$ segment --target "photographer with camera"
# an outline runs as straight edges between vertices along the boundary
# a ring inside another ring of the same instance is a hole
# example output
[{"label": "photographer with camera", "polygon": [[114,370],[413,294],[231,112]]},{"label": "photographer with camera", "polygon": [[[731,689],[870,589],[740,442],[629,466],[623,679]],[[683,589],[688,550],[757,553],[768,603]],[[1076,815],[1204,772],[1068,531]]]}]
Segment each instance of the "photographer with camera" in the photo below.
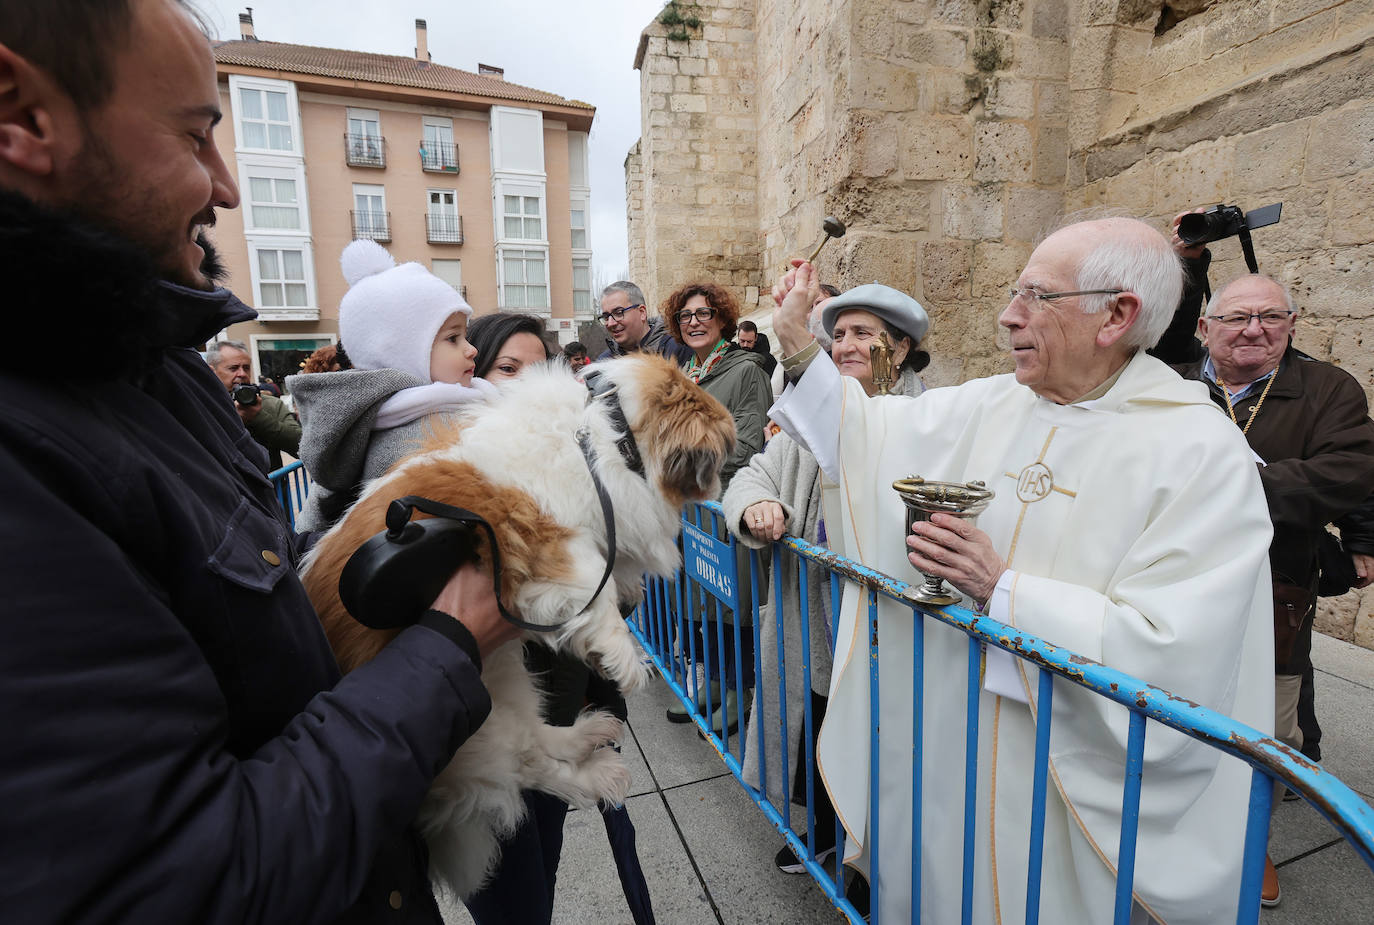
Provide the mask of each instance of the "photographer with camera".
[{"label": "photographer with camera", "polygon": [[231,395],[236,409],[248,431],[269,453],[271,471],[283,466],[282,452],[298,457],[302,430],[298,419],[281,399],[251,381],[251,358],[247,346],[241,342],[226,340],[213,343],[206,354],[206,360]]},{"label": "photographer with camera", "polygon": [[[1299,704],[1304,681],[1311,678],[1311,638],[1318,594],[1330,595],[1335,570],[1350,573],[1336,594],[1365,579],[1338,548],[1332,557],[1326,525],[1358,513],[1374,489],[1374,428],[1363,389],[1349,373],[1297,351],[1292,342],[1299,313],[1286,286],[1259,273],[1248,238],[1249,230],[1277,220],[1276,206],[1245,214],[1236,206],[1184,212],[1174,218],[1172,244],[1190,272],[1175,318],[1153,352],[1186,378],[1203,382],[1215,403],[1243,433],[1257,461],[1274,532],[1269,552],[1273,589],[1275,686],[1275,737],[1297,749],[1304,749],[1304,730],[1311,728],[1320,736],[1310,704],[1303,723]],[[1233,280],[1211,295],[1199,317],[1207,285],[1208,243],[1239,235],[1251,273]],[[1281,892],[1273,861],[1267,860],[1261,896],[1263,906],[1277,906]],[[1257,213],[1268,213],[1271,221],[1253,221]]]}]

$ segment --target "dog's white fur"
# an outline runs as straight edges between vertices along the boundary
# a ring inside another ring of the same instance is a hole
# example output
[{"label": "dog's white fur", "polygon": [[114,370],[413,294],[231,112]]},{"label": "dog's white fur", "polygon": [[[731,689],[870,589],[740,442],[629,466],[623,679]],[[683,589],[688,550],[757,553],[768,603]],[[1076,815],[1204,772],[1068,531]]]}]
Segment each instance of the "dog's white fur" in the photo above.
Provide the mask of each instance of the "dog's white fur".
[{"label": "dog's white fur", "polygon": [[[714,497],[719,491],[718,469],[733,445],[733,424],[725,409],[658,358],[634,357],[593,366],[613,382],[645,463],[645,478],[630,472],[615,445],[618,437],[601,401],[588,402],[588,392],[561,363],[535,367],[507,385],[498,398],[465,411],[456,442],[424,449],[367,486],[362,498],[306,558],[305,580],[345,669],[369,657],[386,639],[353,624],[337,601],[337,571],[350,553],[383,527],[376,514],[392,498],[413,494],[431,496],[436,466],[454,462],[475,467],[489,483],[527,496],[544,516],[568,529],[563,543],[534,547],[534,557],[557,556],[557,578],[525,580],[502,597],[527,622],[559,629],[525,635],[586,661],[628,692],[647,678],[647,664],[620,614],[619,603],[638,600],[642,574],[670,575],[681,563],[676,541],[681,503],[688,498]],[[485,658],[482,678],[493,700],[491,713],[434,782],[418,820],[431,848],[431,877],[440,889],[464,899],[480,888],[499,856],[499,839],[514,830],[523,816],[522,789],[540,789],[581,808],[624,801],[631,778],[617,751],[604,746],[622,739],[622,722],[605,712],[586,712],[569,728],[544,724],[539,691],[524,665],[519,639]],[[581,428],[590,435],[598,472],[614,507],[617,553],[613,575],[585,612],[604,570],[608,550],[604,516],[576,436]],[[466,498],[460,485],[437,501],[480,510],[477,498]],[[495,523],[505,565],[510,565],[500,526]],[[349,651],[361,637],[370,654]]]}]

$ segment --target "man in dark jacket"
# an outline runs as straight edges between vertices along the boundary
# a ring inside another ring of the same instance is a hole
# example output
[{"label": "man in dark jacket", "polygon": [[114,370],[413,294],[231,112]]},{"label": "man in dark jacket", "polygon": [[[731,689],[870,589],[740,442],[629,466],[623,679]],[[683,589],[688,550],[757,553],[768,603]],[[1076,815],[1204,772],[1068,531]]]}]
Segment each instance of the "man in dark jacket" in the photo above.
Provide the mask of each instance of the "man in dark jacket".
[{"label": "man in dark jacket", "polygon": [[440,922],[426,876],[425,850],[410,824],[433,778],[491,708],[480,678],[480,655],[515,635],[497,613],[489,575],[469,567],[455,576],[420,625],[403,630],[378,658],[343,680],[296,573],[297,554],[265,473],[266,454],[245,430],[223,387],[194,349],[219,330],[254,313],[212,283],[213,262],[201,230],[239,195],[211,137],[220,101],[209,43],[173,0],[47,0],[39,4],[2,1],[0,15],[0,257],[11,329],[27,345],[60,343],[78,330],[107,346],[108,365],[53,364],[48,350],[12,350],[0,360],[0,491],[4,642],[0,649],[0,718],[6,733],[0,780],[0,907],[12,922]]},{"label": "man in dark jacket", "polygon": [[655,352],[683,365],[692,357],[692,351],[671,336],[661,318],[650,318],[642,290],[634,283],[627,281],[617,281],[606,287],[601,296],[601,312],[598,318],[614,342],[613,348],[609,348],[596,358],[600,361],[639,351]]},{"label": "man in dark jacket", "polygon": [[251,377],[251,356],[245,343],[238,341],[224,340],[212,344],[206,352],[206,361],[234,400],[235,408],[251,435],[268,451],[271,470],[280,469],[283,464],[282,452],[298,458],[302,431],[299,419],[269,386],[254,386]]},{"label": "man in dark jacket", "polygon": [[[1175,366],[1182,376],[1204,382],[1216,403],[1243,432],[1256,457],[1275,533],[1270,552],[1275,610],[1276,737],[1299,749],[1304,743],[1297,710],[1304,675],[1311,672],[1311,638],[1319,578],[1318,545],[1327,525],[1353,512],[1374,490],[1374,424],[1369,420],[1366,396],[1354,378],[1334,365],[1309,358],[1291,346],[1297,313],[1287,289],[1268,277],[1253,275],[1239,278],[1215,293],[1196,325],[1201,339],[1201,357]],[[1186,296],[1170,332],[1160,341],[1169,353],[1181,349],[1179,330],[1187,320]],[[1278,879],[1272,864],[1267,865],[1262,901],[1267,907],[1279,903]],[[1191,292],[1206,277],[1195,277]]]}]

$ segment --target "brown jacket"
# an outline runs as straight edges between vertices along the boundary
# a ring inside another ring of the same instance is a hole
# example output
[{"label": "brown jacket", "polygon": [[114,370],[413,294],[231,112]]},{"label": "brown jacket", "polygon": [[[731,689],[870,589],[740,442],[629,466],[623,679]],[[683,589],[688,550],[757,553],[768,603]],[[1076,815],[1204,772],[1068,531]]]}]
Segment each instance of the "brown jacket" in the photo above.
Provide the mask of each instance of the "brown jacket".
[{"label": "brown jacket", "polygon": [[[1282,358],[1276,378],[1246,435],[1252,450],[1267,463],[1259,469],[1274,527],[1270,556],[1274,578],[1309,587],[1315,578],[1317,540],[1325,526],[1357,508],[1374,490],[1374,423],[1369,418],[1366,396],[1356,380],[1348,373],[1331,364],[1313,359],[1290,347]],[[1262,386],[1235,404],[1235,416],[1243,425],[1260,397]],[[1200,371],[1206,359],[1173,367],[1186,378],[1205,381]],[[1207,382],[1212,397],[1225,414],[1225,398],[1215,383]]]}]

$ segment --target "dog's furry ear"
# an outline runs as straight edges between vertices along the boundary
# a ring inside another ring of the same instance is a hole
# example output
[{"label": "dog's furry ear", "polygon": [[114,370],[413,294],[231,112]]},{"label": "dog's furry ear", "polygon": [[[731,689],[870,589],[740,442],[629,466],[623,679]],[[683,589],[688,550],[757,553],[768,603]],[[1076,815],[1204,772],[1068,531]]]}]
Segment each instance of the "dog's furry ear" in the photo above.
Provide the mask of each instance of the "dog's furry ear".
[{"label": "dog's furry ear", "polygon": [[680,496],[685,500],[701,500],[714,498],[720,491],[719,475],[724,459],[716,450],[700,447],[686,447],[668,454],[663,463],[662,478],[664,490]]},{"label": "dog's furry ear", "polygon": [[713,497],[719,492],[718,473],[735,447],[736,437],[733,418],[722,404],[688,379],[673,363],[656,357],[635,357],[633,373],[639,397],[636,421],[631,423],[649,457],[658,463],[660,490],[676,503]]}]

